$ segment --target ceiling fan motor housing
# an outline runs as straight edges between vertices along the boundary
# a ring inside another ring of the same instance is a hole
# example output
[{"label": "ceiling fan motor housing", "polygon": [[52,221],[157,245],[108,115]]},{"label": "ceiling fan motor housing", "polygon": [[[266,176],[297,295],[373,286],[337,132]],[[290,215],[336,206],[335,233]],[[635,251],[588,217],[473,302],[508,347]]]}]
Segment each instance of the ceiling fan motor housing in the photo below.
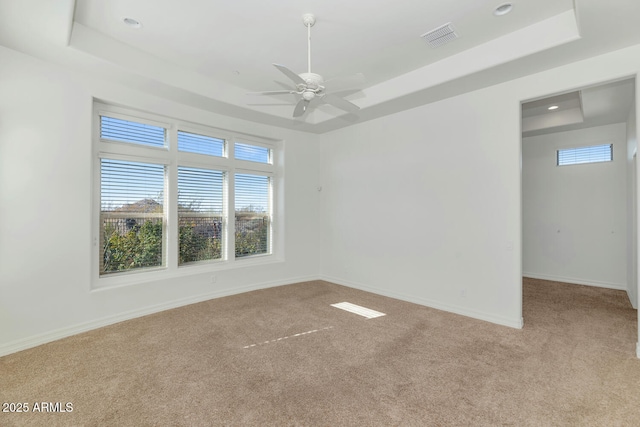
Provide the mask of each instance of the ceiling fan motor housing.
[{"label": "ceiling fan motor housing", "polygon": [[306,82],[306,88],[303,87],[298,89],[310,89],[316,92],[325,88],[321,85],[325,82],[324,81],[321,75],[314,73],[299,73],[300,78]]},{"label": "ceiling fan motor housing", "polygon": [[308,27],[312,26],[315,24],[316,20],[315,15],[311,13],[307,13],[303,15],[303,24]]}]

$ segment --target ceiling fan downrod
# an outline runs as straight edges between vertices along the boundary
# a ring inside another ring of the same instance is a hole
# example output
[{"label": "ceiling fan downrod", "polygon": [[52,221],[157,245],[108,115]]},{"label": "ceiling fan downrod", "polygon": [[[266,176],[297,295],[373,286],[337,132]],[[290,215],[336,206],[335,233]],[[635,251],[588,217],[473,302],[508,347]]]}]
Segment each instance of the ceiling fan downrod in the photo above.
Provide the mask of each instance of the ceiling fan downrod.
[{"label": "ceiling fan downrod", "polygon": [[311,13],[303,14],[303,24],[307,27],[308,37],[308,73],[311,74],[311,27],[315,24],[316,20],[315,15]]}]

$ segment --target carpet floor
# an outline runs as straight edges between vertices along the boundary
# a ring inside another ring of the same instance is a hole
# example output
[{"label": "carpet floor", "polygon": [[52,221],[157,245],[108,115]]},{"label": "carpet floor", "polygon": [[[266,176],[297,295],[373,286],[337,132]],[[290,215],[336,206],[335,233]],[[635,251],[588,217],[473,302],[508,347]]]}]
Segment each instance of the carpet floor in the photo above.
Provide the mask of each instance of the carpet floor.
[{"label": "carpet floor", "polygon": [[[27,403],[29,413],[0,413],[0,426],[509,426],[631,426],[640,425],[640,360],[636,359],[637,317],[624,292],[599,288],[525,279],[523,303],[525,327],[517,330],[320,281],[277,287],[208,301],[112,325],[0,358],[0,399],[3,403]],[[330,306],[345,301],[382,312],[387,315],[370,319]]]}]

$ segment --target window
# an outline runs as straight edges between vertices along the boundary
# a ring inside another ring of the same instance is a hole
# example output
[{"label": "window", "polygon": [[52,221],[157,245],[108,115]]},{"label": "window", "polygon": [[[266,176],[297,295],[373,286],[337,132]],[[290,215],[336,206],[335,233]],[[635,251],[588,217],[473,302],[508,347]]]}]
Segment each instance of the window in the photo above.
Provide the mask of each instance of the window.
[{"label": "window", "polygon": [[235,158],[239,160],[243,160],[256,162],[263,163],[271,163],[271,150],[267,148],[258,146],[240,143],[235,143]]},{"label": "window", "polygon": [[178,211],[179,233],[179,265],[200,261],[222,259],[223,226],[223,193],[224,173],[220,171],[182,167],[178,167]]},{"label": "window", "polygon": [[215,269],[217,265],[246,265],[247,259],[273,254],[273,202],[276,165],[272,164],[275,150],[279,149],[276,142],[230,132],[107,105],[95,102],[96,130],[94,140],[96,170],[95,261],[96,277],[98,286],[135,281],[131,273],[140,272],[158,277],[187,269]]},{"label": "window", "polygon": [[163,200],[164,184],[164,166],[162,165],[105,159],[101,159],[101,170],[100,231],[102,243],[100,257],[100,273],[105,274],[148,267],[156,267],[164,265],[163,249],[164,221],[164,204]]},{"label": "window", "polygon": [[235,257],[243,257],[251,255],[269,253],[270,245],[270,194],[271,185],[270,178],[266,176],[246,174],[235,174]]},{"label": "window", "polygon": [[163,127],[146,124],[105,116],[101,116],[100,134],[103,139],[114,141],[133,143],[157,147],[163,147],[165,144],[165,130]]},{"label": "window", "polygon": [[221,139],[202,135],[199,135],[182,131],[178,131],[178,150],[181,151],[222,157],[224,154],[225,141]]},{"label": "window", "polygon": [[564,149],[557,150],[557,165],[560,166],[589,163],[604,162],[608,162],[613,160],[613,149],[612,144],[601,145]]}]

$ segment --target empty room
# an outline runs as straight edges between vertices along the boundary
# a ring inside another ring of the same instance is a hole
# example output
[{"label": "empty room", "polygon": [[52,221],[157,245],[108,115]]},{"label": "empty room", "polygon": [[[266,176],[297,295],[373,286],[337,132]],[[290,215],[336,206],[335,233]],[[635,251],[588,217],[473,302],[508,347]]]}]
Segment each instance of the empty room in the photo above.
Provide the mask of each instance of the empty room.
[{"label": "empty room", "polygon": [[431,0],[396,2],[280,1],[0,0],[0,426],[208,425],[341,426],[434,425],[637,425],[640,417],[640,351],[637,314],[638,276],[637,76],[640,72],[640,4],[635,0]]}]

